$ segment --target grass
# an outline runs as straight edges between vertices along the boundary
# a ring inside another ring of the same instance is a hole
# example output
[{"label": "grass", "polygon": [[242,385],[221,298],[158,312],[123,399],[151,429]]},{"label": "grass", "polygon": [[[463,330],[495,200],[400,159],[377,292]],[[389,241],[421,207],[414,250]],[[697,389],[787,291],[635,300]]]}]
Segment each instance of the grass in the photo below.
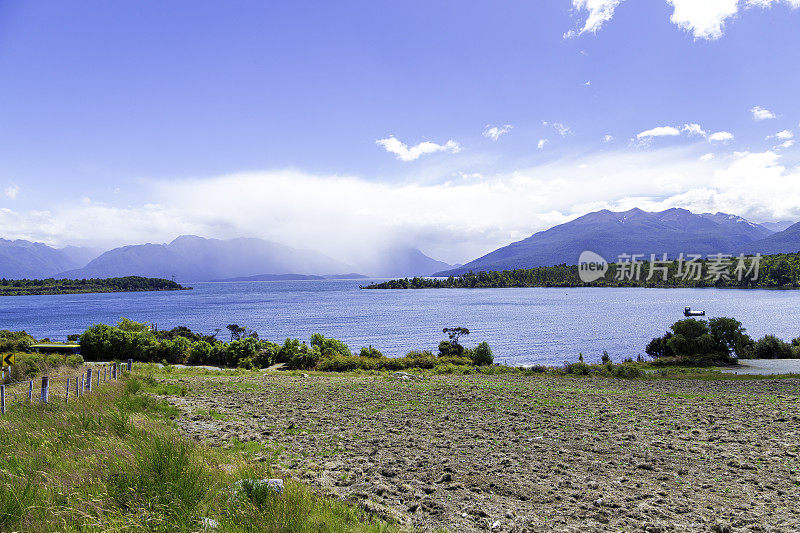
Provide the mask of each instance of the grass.
[{"label": "grass", "polygon": [[203,531],[202,518],[211,518],[219,523],[218,532],[388,532],[397,529],[348,504],[318,496],[305,485],[286,479],[282,495],[261,491],[247,493],[234,489],[236,480],[272,477],[271,461],[253,462],[254,444],[211,449],[180,436],[170,419],[177,410],[145,392],[158,387],[128,376],[122,381],[105,384],[74,402],[14,406],[0,421],[0,452],[4,460],[0,469],[0,531],[23,531],[111,532],[116,531]]}]

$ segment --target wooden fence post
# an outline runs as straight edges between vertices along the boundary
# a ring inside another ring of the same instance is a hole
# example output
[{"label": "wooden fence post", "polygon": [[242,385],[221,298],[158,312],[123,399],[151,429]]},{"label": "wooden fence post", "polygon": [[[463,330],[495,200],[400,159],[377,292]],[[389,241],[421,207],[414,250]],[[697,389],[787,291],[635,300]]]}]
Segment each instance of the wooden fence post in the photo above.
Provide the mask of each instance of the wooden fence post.
[{"label": "wooden fence post", "polygon": [[104,366],[103,380],[104,382],[107,381],[107,373],[108,367],[106,366]]},{"label": "wooden fence post", "polygon": [[132,371],[132,367],[133,361],[132,359],[128,359],[127,362],[127,371],[130,372]]},{"label": "wooden fence post", "polygon": [[70,378],[67,378],[66,385],[66,390],[65,401],[67,404],[69,400],[70,386]]},{"label": "wooden fence post", "polygon": [[28,401],[30,403],[32,402],[33,392],[33,380],[30,380],[29,382]]},{"label": "wooden fence post", "polygon": [[99,386],[100,384],[100,375],[99,370],[98,368],[96,380],[96,385]]},{"label": "wooden fence post", "polygon": [[92,388],[92,369],[91,367],[87,369],[86,379],[87,389],[91,394]]},{"label": "wooden fence post", "polygon": [[49,377],[43,375],[41,385],[41,403],[48,403],[49,395]]},{"label": "wooden fence post", "polygon": [[112,376],[112,380],[116,380],[117,378],[117,363],[115,362],[113,363],[112,364],[112,371],[111,369]]},{"label": "wooden fence post", "polygon": [[5,384],[0,384],[0,414],[5,414],[6,410],[5,386]]},{"label": "wooden fence post", "polygon": [[75,395],[76,399],[80,396],[79,385],[79,378],[80,377],[76,376],[75,381]]}]

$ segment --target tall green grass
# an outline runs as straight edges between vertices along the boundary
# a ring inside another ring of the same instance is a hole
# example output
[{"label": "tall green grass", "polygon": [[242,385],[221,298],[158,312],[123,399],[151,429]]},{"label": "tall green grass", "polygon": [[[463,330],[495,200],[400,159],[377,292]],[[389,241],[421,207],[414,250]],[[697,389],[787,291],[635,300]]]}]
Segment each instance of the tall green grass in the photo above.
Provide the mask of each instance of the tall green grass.
[{"label": "tall green grass", "polygon": [[347,504],[318,496],[304,485],[286,479],[283,495],[262,491],[246,493],[235,488],[236,480],[272,476],[270,464],[250,461],[236,446],[229,450],[208,448],[180,435],[170,420],[177,410],[145,393],[148,386],[131,377],[122,381],[102,385],[92,393],[66,405],[62,402],[16,406],[0,419],[0,531],[51,531],[88,532],[129,531],[178,532],[203,531],[202,517],[215,519],[220,525],[217,531],[246,532],[391,532],[394,528]]}]

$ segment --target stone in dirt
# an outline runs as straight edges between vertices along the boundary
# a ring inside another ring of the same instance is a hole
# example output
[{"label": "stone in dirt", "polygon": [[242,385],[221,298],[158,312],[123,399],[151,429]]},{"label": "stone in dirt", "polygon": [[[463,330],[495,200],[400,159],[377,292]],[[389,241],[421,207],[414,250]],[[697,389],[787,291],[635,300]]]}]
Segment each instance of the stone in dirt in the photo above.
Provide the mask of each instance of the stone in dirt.
[{"label": "stone in dirt", "polygon": [[260,480],[254,479],[245,479],[235,482],[236,487],[240,490],[244,489],[245,485],[249,484],[253,488],[260,488],[265,486],[278,494],[283,494],[284,484],[282,479],[275,479],[265,478]]},{"label": "stone in dirt", "polygon": [[421,376],[412,374],[405,372],[399,371],[392,374],[397,379],[408,381],[409,380],[421,380],[425,379]]}]

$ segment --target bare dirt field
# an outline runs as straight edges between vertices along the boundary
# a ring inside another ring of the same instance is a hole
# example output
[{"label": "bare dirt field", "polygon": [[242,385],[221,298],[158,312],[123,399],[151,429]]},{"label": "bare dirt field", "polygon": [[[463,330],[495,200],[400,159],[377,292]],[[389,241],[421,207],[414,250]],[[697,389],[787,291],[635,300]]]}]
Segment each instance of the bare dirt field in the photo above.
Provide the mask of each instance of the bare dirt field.
[{"label": "bare dirt field", "polygon": [[202,441],[229,446],[253,440],[265,444],[255,459],[273,460],[279,473],[306,481],[322,492],[353,501],[384,516],[425,531],[800,531],[800,380],[629,380],[508,375],[426,376],[424,380],[402,381],[389,376],[316,374],[306,377],[272,373],[261,376],[170,376],[170,381],[184,381],[192,388],[186,397],[169,397],[184,413],[177,421],[184,432]]}]

